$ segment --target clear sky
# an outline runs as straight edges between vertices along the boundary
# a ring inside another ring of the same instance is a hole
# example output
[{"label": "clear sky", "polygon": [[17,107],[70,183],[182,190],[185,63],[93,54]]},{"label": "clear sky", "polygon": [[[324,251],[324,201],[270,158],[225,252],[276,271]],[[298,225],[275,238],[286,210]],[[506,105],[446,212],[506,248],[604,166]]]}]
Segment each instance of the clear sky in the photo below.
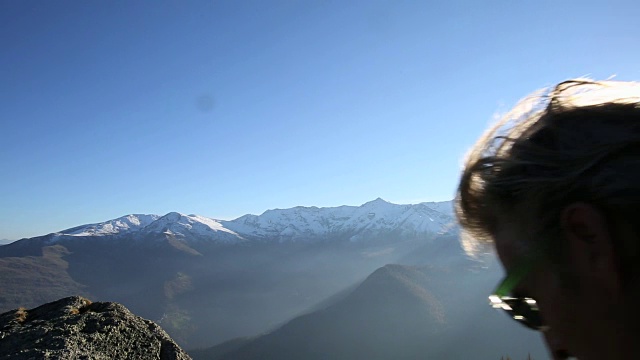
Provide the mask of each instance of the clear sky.
[{"label": "clear sky", "polygon": [[99,222],[132,213],[164,214],[173,211],[224,219],[297,205],[314,206],[358,205],[379,197],[397,204],[452,199],[463,154],[495,116],[531,91],[575,76],[608,77],[613,75],[622,80],[640,80],[640,4],[636,1],[346,1],[312,0],[260,1],[24,1],[0,0],[0,238],[15,239],[40,235],[87,223]]}]

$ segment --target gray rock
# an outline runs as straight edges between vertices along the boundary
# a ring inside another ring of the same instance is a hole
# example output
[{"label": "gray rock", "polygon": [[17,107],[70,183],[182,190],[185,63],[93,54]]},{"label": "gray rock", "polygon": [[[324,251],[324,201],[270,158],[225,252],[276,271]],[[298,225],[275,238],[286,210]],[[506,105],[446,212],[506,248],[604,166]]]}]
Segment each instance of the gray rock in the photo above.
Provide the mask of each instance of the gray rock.
[{"label": "gray rock", "polygon": [[158,325],[135,315],[122,305],[110,302],[93,302],[81,297],[76,296],[61,299],[30,310],[22,308],[0,314],[0,359],[93,359],[97,360],[140,359],[182,360],[190,358]]}]

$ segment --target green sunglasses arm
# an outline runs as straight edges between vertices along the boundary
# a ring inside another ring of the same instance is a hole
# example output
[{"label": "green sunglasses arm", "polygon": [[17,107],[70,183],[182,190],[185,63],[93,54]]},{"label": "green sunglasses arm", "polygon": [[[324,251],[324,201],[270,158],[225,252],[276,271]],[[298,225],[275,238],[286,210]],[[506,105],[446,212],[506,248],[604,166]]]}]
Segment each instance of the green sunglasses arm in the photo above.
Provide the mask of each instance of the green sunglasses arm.
[{"label": "green sunglasses arm", "polygon": [[529,274],[533,267],[535,263],[534,259],[531,258],[517,266],[515,270],[508,274],[504,279],[498,286],[494,292],[493,295],[500,297],[510,296],[514,288]]}]

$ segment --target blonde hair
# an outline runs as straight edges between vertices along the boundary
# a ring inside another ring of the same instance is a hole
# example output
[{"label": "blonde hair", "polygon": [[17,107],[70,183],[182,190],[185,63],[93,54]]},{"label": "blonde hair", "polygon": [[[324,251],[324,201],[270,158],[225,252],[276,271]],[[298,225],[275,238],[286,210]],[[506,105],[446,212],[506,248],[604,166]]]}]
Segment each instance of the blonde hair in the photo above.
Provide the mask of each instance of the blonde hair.
[{"label": "blonde hair", "polygon": [[605,213],[628,217],[640,215],[640,84],[635,82],[597,81],[586,79],[573,79],[536,92],[522,100],[496,124],[489,129],[468,153],[455,199],[456,215],[467,236],[479,244],[490,243],[498,225],[498,219],[514,219],[535,225],[535,232],[556,231],[561,210],[569,203],[575,201],[586,201],[602,209]]}]

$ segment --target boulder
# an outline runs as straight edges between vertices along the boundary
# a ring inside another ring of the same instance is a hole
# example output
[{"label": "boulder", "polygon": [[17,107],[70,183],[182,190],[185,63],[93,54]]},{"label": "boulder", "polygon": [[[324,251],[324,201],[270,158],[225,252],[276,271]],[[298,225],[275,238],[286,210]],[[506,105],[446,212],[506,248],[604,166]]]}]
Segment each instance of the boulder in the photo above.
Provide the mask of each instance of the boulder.
[{"label": "boulder", "polygon": [[29,310],[21,308],[0,314],[0,359],[93,359],[97,360],[136,359],[182,360],[191,358],[156,324],[133,314],[121,304],[110,302],[94,302],[82,297],[75,296],[61,299]]}]

